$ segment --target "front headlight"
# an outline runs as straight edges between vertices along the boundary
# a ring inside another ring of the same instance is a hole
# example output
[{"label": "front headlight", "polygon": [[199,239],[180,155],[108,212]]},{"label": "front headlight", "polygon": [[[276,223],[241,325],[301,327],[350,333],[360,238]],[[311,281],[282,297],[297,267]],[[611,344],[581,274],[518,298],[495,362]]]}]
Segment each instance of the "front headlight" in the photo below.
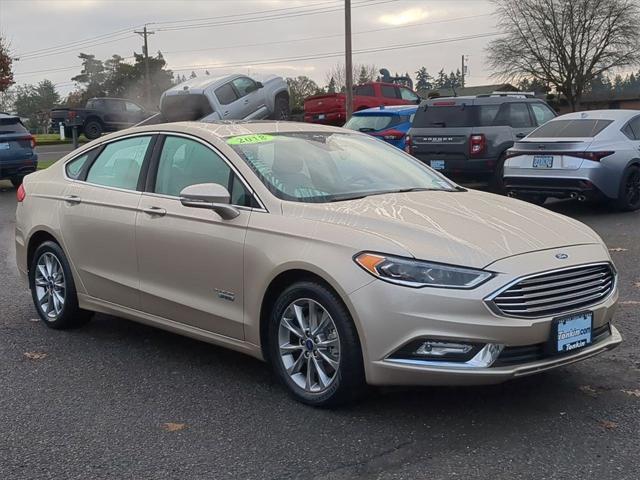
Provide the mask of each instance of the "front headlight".
[{"label": "front headlight", "polygon": [[434,287],[464,289],[472,289],[491,278],[493,274],[485,271],[461,267],[446,265],[399,257],[367,252],[363,252],[354,257],[354,261],[369,273],[382,280],[392,283],[417,288],[430,286]]}]

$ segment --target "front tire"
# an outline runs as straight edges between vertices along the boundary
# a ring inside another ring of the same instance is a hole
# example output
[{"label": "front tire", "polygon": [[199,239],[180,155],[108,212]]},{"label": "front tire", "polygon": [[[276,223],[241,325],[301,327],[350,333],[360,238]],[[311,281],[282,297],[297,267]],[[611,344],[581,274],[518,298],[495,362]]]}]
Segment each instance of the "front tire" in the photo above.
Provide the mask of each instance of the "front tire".
[{"label": "front tire", "polygon": [[335,293],[320,283],[304,281],[293,284],[283,291],[275,303],[269,319],[268,344],[270,362],[276,375],[295,399],[309,405],[320,407],[330,407],[356,400],[365,389],[365,381],[361,347],[355,326],[347,309]]},{"label": "front tire", "polygon": [[634,211],[640,209],[640,169],[637,165],[633,165],[626,169],[622,176],[619,189],[618,197],[615,202],[615,205],[618,210],[625,211]]},{"label": "front tire", "polygon": [[48,241],[39,245],[34,253],[29,270],[29,283],[34,304],[40,318],[49,328],[62,330],[79,327],[87,322],[93,313],[79,309],[76,289],[68,261],[60,246],[54,242]]}]

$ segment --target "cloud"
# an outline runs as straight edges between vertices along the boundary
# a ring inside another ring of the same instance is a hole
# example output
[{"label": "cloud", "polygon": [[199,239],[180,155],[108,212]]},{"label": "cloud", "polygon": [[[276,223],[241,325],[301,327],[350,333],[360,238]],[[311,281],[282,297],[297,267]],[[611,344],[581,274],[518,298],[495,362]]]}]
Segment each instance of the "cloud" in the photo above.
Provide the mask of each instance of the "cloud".
[{"label": "cloud", "polygon": [[379,21],[384,24],[392,25],[396,26],[403,25],[415,22],[426,18],[430,16],[430,13],[425,10],[421,8],[412,8],[400,12],[395,14],[391,14],[383,15],[379,17]]}]

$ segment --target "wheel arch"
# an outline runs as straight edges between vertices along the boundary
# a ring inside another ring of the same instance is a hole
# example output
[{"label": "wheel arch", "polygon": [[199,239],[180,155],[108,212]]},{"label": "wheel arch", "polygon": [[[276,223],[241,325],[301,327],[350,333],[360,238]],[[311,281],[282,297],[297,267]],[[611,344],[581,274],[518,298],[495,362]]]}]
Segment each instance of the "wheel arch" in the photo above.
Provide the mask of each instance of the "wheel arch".
[{"label": "wheel arch", "polygon": [[44,227],[40,227],[33,232],[29,237],[27,244],[27,252],[26,263],[27,271],[29,271],[33,258],[33,256],[38,246],[47,241],[51,241],[63,248],[62,244],[56,236],[49,230]]},{"label": "wheel arch", "polygon": [[280,293],[289,286],[297,282],[306,281],[312,281],[320,284],[332,291],[343,304],[349,313],[356,328],[361,345],[362,343],[362,335],[351,304],[347,299],[346,293],[335,287],[333,283],[320,274],[304,267],[292,267],[278,273],[270,282],[266,289],[261,302],[259,317],[259,324],[260,346],[263,359],[269,364],[268,341],[268,335],[269,315]]}]

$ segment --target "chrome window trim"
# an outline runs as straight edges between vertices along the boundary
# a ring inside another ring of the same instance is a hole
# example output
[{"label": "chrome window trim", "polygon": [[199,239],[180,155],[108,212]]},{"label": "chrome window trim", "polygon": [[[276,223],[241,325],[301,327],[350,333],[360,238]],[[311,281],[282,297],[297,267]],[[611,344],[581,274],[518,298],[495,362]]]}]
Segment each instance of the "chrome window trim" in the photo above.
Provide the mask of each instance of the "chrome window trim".
[{"label": "chrome window trim", "polygon": [[231,206],[241,209],[269,213],[261,199],[244,177],[233,164],[217,147],[206,141],[194,135],[180,132],[158,131],[150,131],[148,132],[138,132],[103,141],[88,149],[82,151],[65,161],[62,168],[65,180],[108,189],[124,192],[129,192],[141,194],[150,194],[157,196],[179,200],[180,197],[176,196],[167,195],[128,189],[97,184],[83,180],[73,179],[68,176],[66,170],[67,164],[96,148],[118,141],[140,136],[151,136],[155,135],[174,136],[178,136],[190,139],[199,142],[216,153],[229,167],[234,174],[238,177],[243,185],[247,190],[256,200],[260,207],[255,208],[231,204]]},{"label": "chrome window trim", "polygon": [[[506,314],[499,309],[493,301],[499,295],[513,286],[522,281],[549,274],[557,273],[578,268],[585,268],[601,266],[610,266],[613,276],[613,283],[610,293],[596,303],[568,310],[559,315],[565,316],[597,306],[607,301],[617,290],[618,278],[617,270],[612,262],[605,261],[590,263],[573,265],[556,269],[547,270],[542,272],[520,276],[493,292],[483,299],[483,301],[490,311],[498,316],[508,318],[515,318],[525,320],[532,320],[542,318],[550,317],[550,315],[527,316],[527,317]],[[557,315],[551,315],[552,318]]]}]

